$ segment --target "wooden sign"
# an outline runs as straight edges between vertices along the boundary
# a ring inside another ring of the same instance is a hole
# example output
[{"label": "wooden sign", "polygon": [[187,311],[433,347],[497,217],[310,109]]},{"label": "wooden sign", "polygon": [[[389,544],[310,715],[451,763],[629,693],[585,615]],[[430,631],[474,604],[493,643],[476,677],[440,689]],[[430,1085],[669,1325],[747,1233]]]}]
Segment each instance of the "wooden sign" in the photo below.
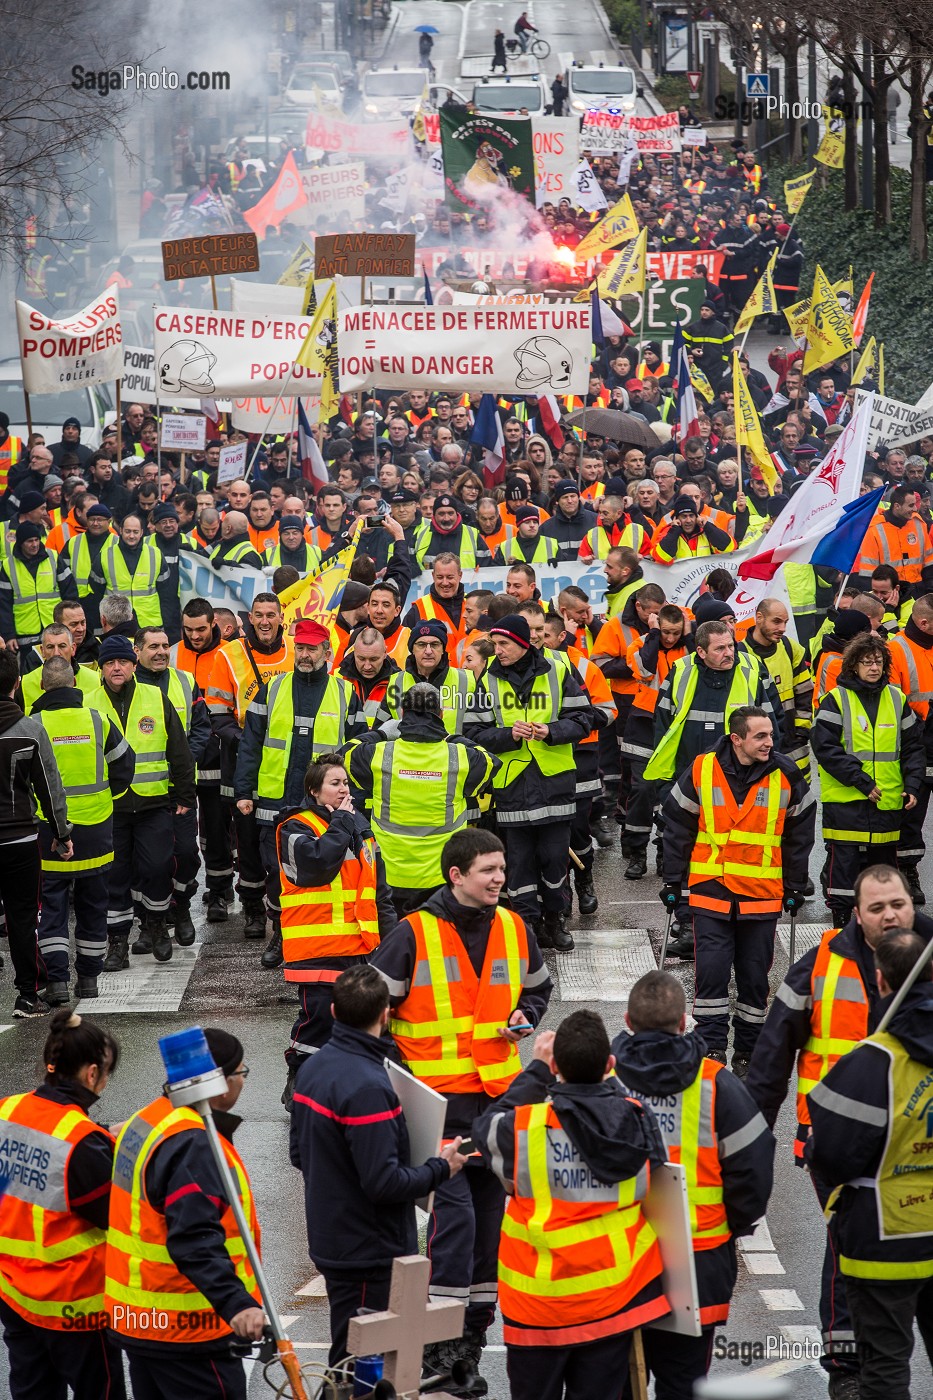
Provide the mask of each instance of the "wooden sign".
[{"label": "wooden sign", "polygon": [[381,1353],[385,1356],[384,1377],[392,1383],[398,1395],[419,1394],[421,1379],[424,1346],[462,1336],[466,1304],[453,1298],[428,1302],[428,1292],[431,1270],[430,1261],[422,1256],[403,1256],[393,1259],[389,1309],[351,1318],[348,1331],[348,1345],[351,1355],[358,1356]]},{"label": "wooden sign", "polygon": [[411,234],[383,233],[345,233],[316,236],[314,248],[316,279],[332,278],[336,275],[381,277],[394,276],[414,277],[415,261],[415,236]]},{"label": "wooden sign", "polygon": [[169,281],[258,271],[261,267],[256,233],[239,232],[162,241],[164,280]]}]

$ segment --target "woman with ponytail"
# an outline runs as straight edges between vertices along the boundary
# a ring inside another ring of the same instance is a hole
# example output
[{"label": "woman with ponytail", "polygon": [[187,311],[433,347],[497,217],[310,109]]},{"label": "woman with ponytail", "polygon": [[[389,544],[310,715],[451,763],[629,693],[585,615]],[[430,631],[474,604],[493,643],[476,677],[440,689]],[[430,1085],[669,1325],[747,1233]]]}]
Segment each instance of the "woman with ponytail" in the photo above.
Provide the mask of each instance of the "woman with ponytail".
[{"label": "woman with ponytail", "polygon": [[64,1006],[53,1013],[44,1050],[45,1079],[35,1091],[0,1099],[0,1316],[9,1357],[9,1387],[12,1400],[62,1396],[70,1386],[76,1400],[126,1400],[121,1353],[108,1339],[104,1300],[104,1265],[114,1147],[114,1137],[88,1117],[119,1060],[119,1045],[105,1030]]}]

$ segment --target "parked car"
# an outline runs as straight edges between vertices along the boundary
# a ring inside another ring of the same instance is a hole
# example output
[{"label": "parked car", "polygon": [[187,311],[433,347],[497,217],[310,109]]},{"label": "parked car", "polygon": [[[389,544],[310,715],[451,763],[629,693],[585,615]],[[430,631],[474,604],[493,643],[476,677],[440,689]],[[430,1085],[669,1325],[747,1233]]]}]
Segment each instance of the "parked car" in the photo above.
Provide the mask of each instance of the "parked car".
[{"label": "parked car", "polygon": [[[61,425],[67,417],[76,417],[81,424],[81,443],[94,449],[100,445],[102,429],[114,416],[110,385],[90,385],[71,388],[56,394],[30,394],[30,409],[33,432],[41,432],[49,445],[61,440]],[[21,364],[18,356],[0,360],[0,410],[8,415],[10,422],[10,433],[26,439],[28,435]]]}]

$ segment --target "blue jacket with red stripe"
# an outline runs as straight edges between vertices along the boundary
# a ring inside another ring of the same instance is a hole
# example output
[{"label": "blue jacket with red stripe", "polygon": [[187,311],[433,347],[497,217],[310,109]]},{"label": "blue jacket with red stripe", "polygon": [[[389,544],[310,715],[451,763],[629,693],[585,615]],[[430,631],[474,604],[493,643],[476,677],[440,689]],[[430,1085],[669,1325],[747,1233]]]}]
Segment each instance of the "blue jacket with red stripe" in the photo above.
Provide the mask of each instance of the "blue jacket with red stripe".
[{"label": "blue jacket with red stripe", "polygon": [[418,1253],[414,1201],[435,1189],[450,1175],[447,1161],[433,1157],[420,1167],[409,1166],[409,1137],[402,1110],[384,1067],[386,1043],[367,1033],[336,1022],[329,1042],[301,1065],[296,1080],[290,1132],[291,1161],[303,1172],[309,1256],[323,1274],[356,1277],[388,1271],[395,1257]]}]

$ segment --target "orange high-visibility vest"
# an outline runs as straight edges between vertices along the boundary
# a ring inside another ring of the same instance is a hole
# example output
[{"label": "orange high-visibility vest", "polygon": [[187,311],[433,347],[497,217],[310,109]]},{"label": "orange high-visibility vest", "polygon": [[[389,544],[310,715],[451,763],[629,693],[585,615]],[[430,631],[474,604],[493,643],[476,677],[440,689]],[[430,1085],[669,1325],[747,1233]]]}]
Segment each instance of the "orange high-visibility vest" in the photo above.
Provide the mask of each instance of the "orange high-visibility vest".
[{"label": "orange high-visibility vest", "polygon": [[739,914],[765,914],[781,912],[783,896],[781,841],[791,790],[789,779],[777,768],[753,786],[739,807],[716,755],[710,751],[694,760],[692,774],[700,805],[698,831],[688,870],[689,906],[728,916],[734,902],[708,888],[712,883],[737,898]]},{"label": "orange high-visibility vest", "polygon": [[[715,1131],[716,1080],[723,1066],[705,1057],[694,1081],[678,1094],[674,1113],[666,1118],[662,1131],[670,1160],[685,1167],[691,1222],[691,1231],[694,1253],[716,1248],[731,1238],[724,1204],[721,1166]],[[674,1127],[668,1127],[672,1117]]]},{"label": "orange high-visibility vest", "polygon": [[[117,1137],[106,1251],[105,1305],[111,1328],[121,1337],[165,1343],[205,1342],[231,1335],[231,1329],[206,1298],[173,1262],[167,1244],[166,1216],[152,1205],[146,1196],[145,1173],[154,1150],[179,1132],[205,1132],[202,1118],[193,1108],[173,1108],[167,1097],[160,1097],[130,1118]],[[261,1295],[230,1205],[221,1201],[220,1223],[225,1233],[225,1247],[242,1285],[261,1307]],[[220,1140],[257,1247],[260,1233],[248,1175],[233,1145],[221,1136]]]},{"label": "orange high-visibility vest", "polygon": [[621,547],[631,548],[643,555],[647,555],[649,548],[648,532],[639,524],[631,522],[620,525],[617,521],[608,532],[601,524],[596,526],[585,534],[579,547],[578,556],[582,562],[591,559],[604,560],[612,548]]},{"label": "orange high-visibility vest", "polygon": [[933,561],[933,546],[925,524],[919,516],[915,515],[901,527],[884,517],[871,525],[865,537],[854,571],[860,574],[869,574],[877,567],[883,564],[891,565],[904,582],[914,584],[920,582],[923,569]]},{"label": "orange high-visibility vest", "polygon": [[605,485],[603,481],[598,480],[583,488],[581,494],[582,498],[592,501],[597,500],[605,494]]},{"label": "orange high-visibility vest", "polygon": [[[563,1128],[551,1102],[518,1106],[514,1116],[515,1150],[514,1193],[508,1197],[499,1250],[499,1292],[505,1342],[513,1345],[542,1346],[594,1341],[639,1326],[670,1311],[661,1289],[661,1261],[658,1240],[642,1209],[651,1176],[648,1161],[635,1177],[608,1185],[595,1178]],[[626,1307],[647,1289],[649,1296],[636,1307]]]},{"label": "orange high-visibility vest", "polygon": [[[608,714],[611,723],[616,719],[618,711],[613,699],[609,682],[597,665],[573,645],[567,647],[567,655],[578,671],[591,706]],[[585,738],[579,741],[581,745],[597,743],[599,738],[599,730],[595,727]],[[597,790],[602,791],[602,782],[597,781]]]},{"label": "orange high-visibility vest", "polygon": [[[486,948],[482,973],[478,978],[454,924],[421,910],[407,916],[416,939],[416,959],[409,992],[389,1021],[389,1029],[410,1072],[438,1092],[502,1094],[522,1069],[516,1046],[498,1034],[517,1006],[529,960],[527,935],[523,921],[509,911],[499,908],[494,917]],[[456,975],[448,974],[448,960]]]},{"label": "orange high-visibility vest", "polygon": [[933,657],[928,649],[916,645],[902,632],[888,639],[888,648],[891,659],[891,682],[899,686],[906,696],[909,704],[919,718],[925,721],[929,715],[930,704],[933,700]]},{"label": "orange high-visibility vest", "polygon": [[216,652],[209,685],[205,697],[210,712],[219,714],[228,709],[234,710],[242,729],[249,703],[256,697],[260,684],[267,684],[276,674],[292,671],[294,659],[292,638],[286,633],[276,653],[252,652],[244,639],[238,638],[224,643]]},{"label": "orange high-visibility vest", "polygon": [[[360,857],[347,852],[340,870],[329,885],[311,888],[298,885],[296,869],[281,846],[281,824],[276,831],[276,844],[281,876],[281,927],[286,981],[297,982],[313,980],[307,972],[292,965],[311,959],[364,955],[379,944],[378,913],[376,902],[376,845],[373,838],[365,838]],[[302,811],[290,819],[303,822],[318,838],[328,829],[328,822],[314,812]]]},{"label": "orange high-visibility vest", "polygon": [[[609,619],[600,631],[596,644],[596,652],[592,658],[598,666],[600,659],[613,658],[625,658],[633,644],[640,644],[643,639],[634,627],[622,623],[618,614]],[[615,696],[635,696],[639,684],[635,679],[612,676],[608,678],[611,691]]]},{"label": "orange high-visibility vest", "polygon": [[23,440],[17,436],[10,434],[0,448],[0,492],[6,491],[10,468],[18,462],[23,452]]},{"label": "orange high-visibility vest", "polygon": [[0,1100],[0,1142],[8,1180],[0,1207],[0,1296],[14,1311],[34,1326],[55,1330],[81,1326],[83,1330],[97,1330],[107,1325],[104,1313],[104,1259],[106,1234],[72,1211],[68,1197],[67,1176],[69,1160],[76,1145],[92,1133],[104,1131],[79,1107],[56,1103],[29,1092]]},{"label": "orange high-visibility vest", "polygon": [[813,711],[815,713],[823,696],[836,688],[842,664],[842,654],[824,651],[820,656],[814,674]]},{"label": "orange high-visibility vest", "polygon": [[455,660],[458,643],[467,635],[463,620],[463,610],[461,610],[461,619],[459,624],[455,624],[446,609],[429,592],[414,601],[413,605],[423,620],[440,620],[448,630],[447,655],[452,664],[456,664]]},{"label": "orange high-visibility vest", "polygon": [[660,689],[676,661],[687,654],[686,646],[679,646],[667,651],[659,648],[657,664],[657,669],[653,672],[647,671],[641,664],[639,657],[640,652],[645,643],[645,637],[638,637],[628,647],[626,653],[626,661],[634,676],[637,687],[633,704],[633,710],[641,710],[653,716],[657,705]]},{"label": "orange high-visibility vest", "polygon": [[485,542],[491,554],[495,556],[496,552],[512,541],[516,535],[516,526],[500,522],[500,528],[488,535],[479,535]]},{"label": "orange high-visibility vest", "polygon": [[868,1036],[869,1000],[857,962],[833,952],[829,946],[840,930],[835,928],[824,933],[813,965],[810,990],[812,1003],[810,1036],[798,1055],[797,1064],[798,1081],[796,1102],[798,1129],[794,1147],[795,1156],[802,1159],[811,1119],[806,1096],[825,1076],[839,1058]]}]

